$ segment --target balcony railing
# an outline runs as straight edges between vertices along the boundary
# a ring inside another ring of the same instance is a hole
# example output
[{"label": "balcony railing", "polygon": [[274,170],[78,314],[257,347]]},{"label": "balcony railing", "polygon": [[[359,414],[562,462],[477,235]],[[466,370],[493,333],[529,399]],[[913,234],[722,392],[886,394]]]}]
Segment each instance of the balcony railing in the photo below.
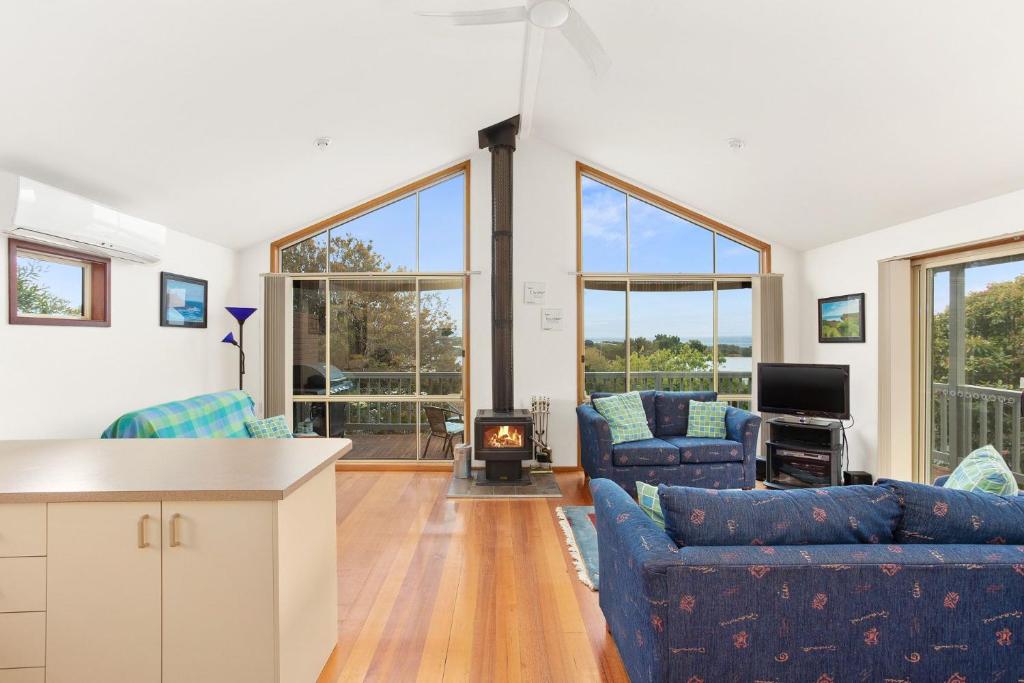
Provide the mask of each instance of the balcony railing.
[{"label": "balcony railing", "polygon": [[954,385],[935,383],[932,392],[932,447],[931,460],[932,468],[938,470],[951,470],[972,450],[990,444],[1002,454],[1019,480],[1024,480],[1021,459],[1021,393],[1013,390],[967,385]]},{"label": "balcony railing", "polygon": [[[630,390],[695,391],[713,391],[713,373],[709,371],[655,371],[653,372],[631,372]],[[620,392],[625,390],[625,372],[585,372],[584,379],[586,393],[601,392]],[[751,395],[751,373],[747,371],[719,371],[719,395]]]}]

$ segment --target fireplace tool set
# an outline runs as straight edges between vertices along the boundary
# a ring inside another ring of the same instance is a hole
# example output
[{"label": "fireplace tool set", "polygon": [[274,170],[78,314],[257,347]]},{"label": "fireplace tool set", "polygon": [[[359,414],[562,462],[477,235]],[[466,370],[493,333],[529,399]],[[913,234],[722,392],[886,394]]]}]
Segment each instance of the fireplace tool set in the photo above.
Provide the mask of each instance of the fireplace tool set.
[{"label": "fireplace tool set", "polygon": [[533,434],[535,466],[532,471],[541,472],[551,471],[551,450],[547,442],[547,434],[550,411],[550,399],[546,396],[531,396],[531,411],[534,423]]}]

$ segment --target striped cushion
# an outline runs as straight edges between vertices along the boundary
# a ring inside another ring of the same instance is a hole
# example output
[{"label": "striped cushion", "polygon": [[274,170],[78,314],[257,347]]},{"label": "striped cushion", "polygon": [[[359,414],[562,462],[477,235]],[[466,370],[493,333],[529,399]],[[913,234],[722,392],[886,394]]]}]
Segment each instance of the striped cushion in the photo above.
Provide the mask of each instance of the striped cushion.
[{"label": "striped cushion", "polygon": [[246,428],[252,438],[259,439],[293,438],[286,419],[283,415],[276,416],[264,419],[252,419],[245,422]]},{"label": "striped cushion", "polygon": [[686,437],[693,437],[722,439],[726,437],[726,431],[725,418],[728,407],[728,403],[721,401],[704,402],[691,400],[690,404]]},{"label": "striped cushion", "polygon": [[247,393],[236,390],[202,395],[180,401],[171,402],[128,413],[119,418],[104,431],[101,438],[251,438],[245,426],[246,420],[255,418],[253,401]]}]

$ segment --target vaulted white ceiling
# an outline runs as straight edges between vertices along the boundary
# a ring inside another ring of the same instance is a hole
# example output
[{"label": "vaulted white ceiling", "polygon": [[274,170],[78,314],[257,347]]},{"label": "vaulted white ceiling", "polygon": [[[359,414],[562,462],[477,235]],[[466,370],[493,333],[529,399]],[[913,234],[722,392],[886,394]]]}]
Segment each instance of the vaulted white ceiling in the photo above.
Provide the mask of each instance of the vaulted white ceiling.
[{"label": "vaulted white ceiling", "polygon": [[[517,108],[523,31],[520,25],[459,28],[413,16],[414,9],[497,7],[515,0],[237,0],[197,1],[53,0],[0,5],[0,166],[235,248],[273,237],[475,150],[477,129],[510,115]],[[942,0],[827,2],[816,0],[573,0],[604,44],[613,64],[605,80],[593,82],[559,35],[546,39],[533,134],[758,235],[803,249],[1024,187],[1024,40],[1024,3]],[[312,141],[321,134],[335,138],[329,154],[318,154]],[[725,141],[742,137],[747,146],[734,152]]]}]

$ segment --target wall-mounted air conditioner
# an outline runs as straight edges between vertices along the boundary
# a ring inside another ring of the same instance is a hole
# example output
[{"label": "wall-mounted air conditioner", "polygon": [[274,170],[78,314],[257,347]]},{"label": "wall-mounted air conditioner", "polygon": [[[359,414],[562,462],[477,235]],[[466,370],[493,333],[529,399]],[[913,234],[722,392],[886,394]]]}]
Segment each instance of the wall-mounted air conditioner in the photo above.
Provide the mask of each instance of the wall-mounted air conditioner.
[{"label": "wall-mounted air conditioner", "polygon": [[5,203],[14,205],[13,218],[2,228],[9,234],[18,238],[60,246],[83,252],[141,263],[155,263],[162,257],[166,239],[166,230],[163,226],[124,214],[82,197],[27,178],[4,174],[3,189],[10,199]]}]

